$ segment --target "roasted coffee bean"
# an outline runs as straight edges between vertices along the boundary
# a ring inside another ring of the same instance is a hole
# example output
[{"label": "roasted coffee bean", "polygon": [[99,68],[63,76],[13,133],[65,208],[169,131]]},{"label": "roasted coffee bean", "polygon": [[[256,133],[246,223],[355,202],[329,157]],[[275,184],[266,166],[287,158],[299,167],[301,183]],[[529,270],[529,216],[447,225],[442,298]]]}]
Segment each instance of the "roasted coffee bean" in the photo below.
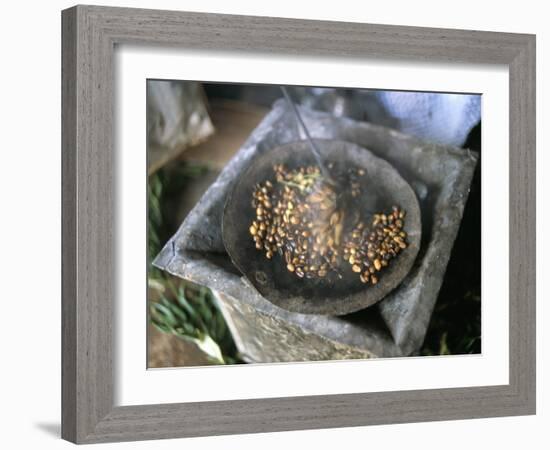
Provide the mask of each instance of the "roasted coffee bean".
[{"label": "roasted coffee bean", "polygon": [[[338,198],[333,186],[323,182],[319,169],[315,166],[301,167],[289,171],[282,163],[273,167],[275,179],[256,184],[252,196],[252,204],[256,215],[248,228],[257,250],[264,250],[267,260],[279,254],[289,272],[294,272],[298,278],[324,278],[330,273],[346,269],[358,274],[362,282],[376,284],[379,278],[372,273],[379,272],[383,277],[384,269],[408,245],[406,241],[407,233],[403,230],[405,213],[395,205],[390,212],[380,212],[372,216],[369,227],[361,217],[350,229],[345,227],[346,211],[339,209]],[[349,187],[351,195],[359,195],[362,183],[358,177],[366,173],[364,169],[348,169]],[[276,257],[272,264],[278,264]]]}]

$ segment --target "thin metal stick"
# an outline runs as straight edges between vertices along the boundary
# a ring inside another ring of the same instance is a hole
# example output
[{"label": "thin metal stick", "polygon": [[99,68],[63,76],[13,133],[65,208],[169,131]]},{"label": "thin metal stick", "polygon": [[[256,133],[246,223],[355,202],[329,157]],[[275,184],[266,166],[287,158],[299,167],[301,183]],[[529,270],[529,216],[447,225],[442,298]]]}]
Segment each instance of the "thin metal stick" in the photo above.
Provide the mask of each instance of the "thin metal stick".
[{"label": "thin metal stick", "polygon": [[280,86],[283,93],[292,111],[299,129],[300,125],[305,134],[311,150],[316,161],[324,177],[329,181],[334,182],[324,163],[318,148],[311,137],[307,128],[300,114],[298,109],[295,104],[291,98],[287,89],[285,86]]}]

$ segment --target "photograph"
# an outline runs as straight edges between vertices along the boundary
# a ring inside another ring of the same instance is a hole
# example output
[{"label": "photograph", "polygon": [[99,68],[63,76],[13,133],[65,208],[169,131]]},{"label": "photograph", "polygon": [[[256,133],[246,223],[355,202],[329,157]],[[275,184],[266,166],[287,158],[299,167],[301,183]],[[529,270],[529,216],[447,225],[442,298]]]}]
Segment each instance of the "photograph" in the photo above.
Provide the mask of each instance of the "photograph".
[{"label": "photograph", "polygon": [[208,81],[148,79],[146,83],[147,113],[147,325],[147,368],[158,368],[265,363],[286,363],[481,354],[481,133],[482,95],[478,93],[424,92],[341,87],[238,84]]}]

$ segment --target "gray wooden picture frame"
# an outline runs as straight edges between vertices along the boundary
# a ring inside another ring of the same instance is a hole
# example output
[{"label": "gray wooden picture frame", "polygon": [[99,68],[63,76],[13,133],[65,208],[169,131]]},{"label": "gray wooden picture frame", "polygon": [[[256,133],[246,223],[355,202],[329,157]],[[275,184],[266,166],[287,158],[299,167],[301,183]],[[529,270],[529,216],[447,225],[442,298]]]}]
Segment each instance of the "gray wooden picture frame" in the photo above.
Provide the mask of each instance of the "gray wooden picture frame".
[{"label": "gray wooden picture frame", "polygon": [[[88,6],[76,6],[62,12],[62,427],[62,438],[78,443],[136,440],[355,426],[364,425],[535,414],[535,35],[256,17]],[[196,49],[272,53],[338,58],[376,57],[420,61],[445,61],[480,64],[503,64],[509,67],[510,170],[509,179],[510,202],[509,357],[509,385],[370,393],[133,406],[114,406],[113,383],[113,317],[115,294],[114,229],[116,216],[113,125],[114,109],[114,49],[117,44],[157,45]]]}]

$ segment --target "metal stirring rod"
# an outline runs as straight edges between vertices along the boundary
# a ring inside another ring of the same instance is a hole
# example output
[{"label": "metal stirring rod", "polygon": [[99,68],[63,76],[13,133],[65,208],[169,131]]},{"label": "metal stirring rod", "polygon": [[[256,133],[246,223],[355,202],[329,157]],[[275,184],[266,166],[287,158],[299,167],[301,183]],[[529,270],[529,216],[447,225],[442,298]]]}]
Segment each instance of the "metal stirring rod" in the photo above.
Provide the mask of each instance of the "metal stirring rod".
[{"label": "metal stirring rod", "polygon": [[300,114],[298,109],[295,104],[291,98],[287,89],[285,86],[280,86],[283,93],[289,106],[292,111],[294,116],[297,123],[303,130],[305,134],[311,150],[316,161],[325,179],[335,185],[334,181],[332,178],[323,161],[318,148],[314,142]]}]

